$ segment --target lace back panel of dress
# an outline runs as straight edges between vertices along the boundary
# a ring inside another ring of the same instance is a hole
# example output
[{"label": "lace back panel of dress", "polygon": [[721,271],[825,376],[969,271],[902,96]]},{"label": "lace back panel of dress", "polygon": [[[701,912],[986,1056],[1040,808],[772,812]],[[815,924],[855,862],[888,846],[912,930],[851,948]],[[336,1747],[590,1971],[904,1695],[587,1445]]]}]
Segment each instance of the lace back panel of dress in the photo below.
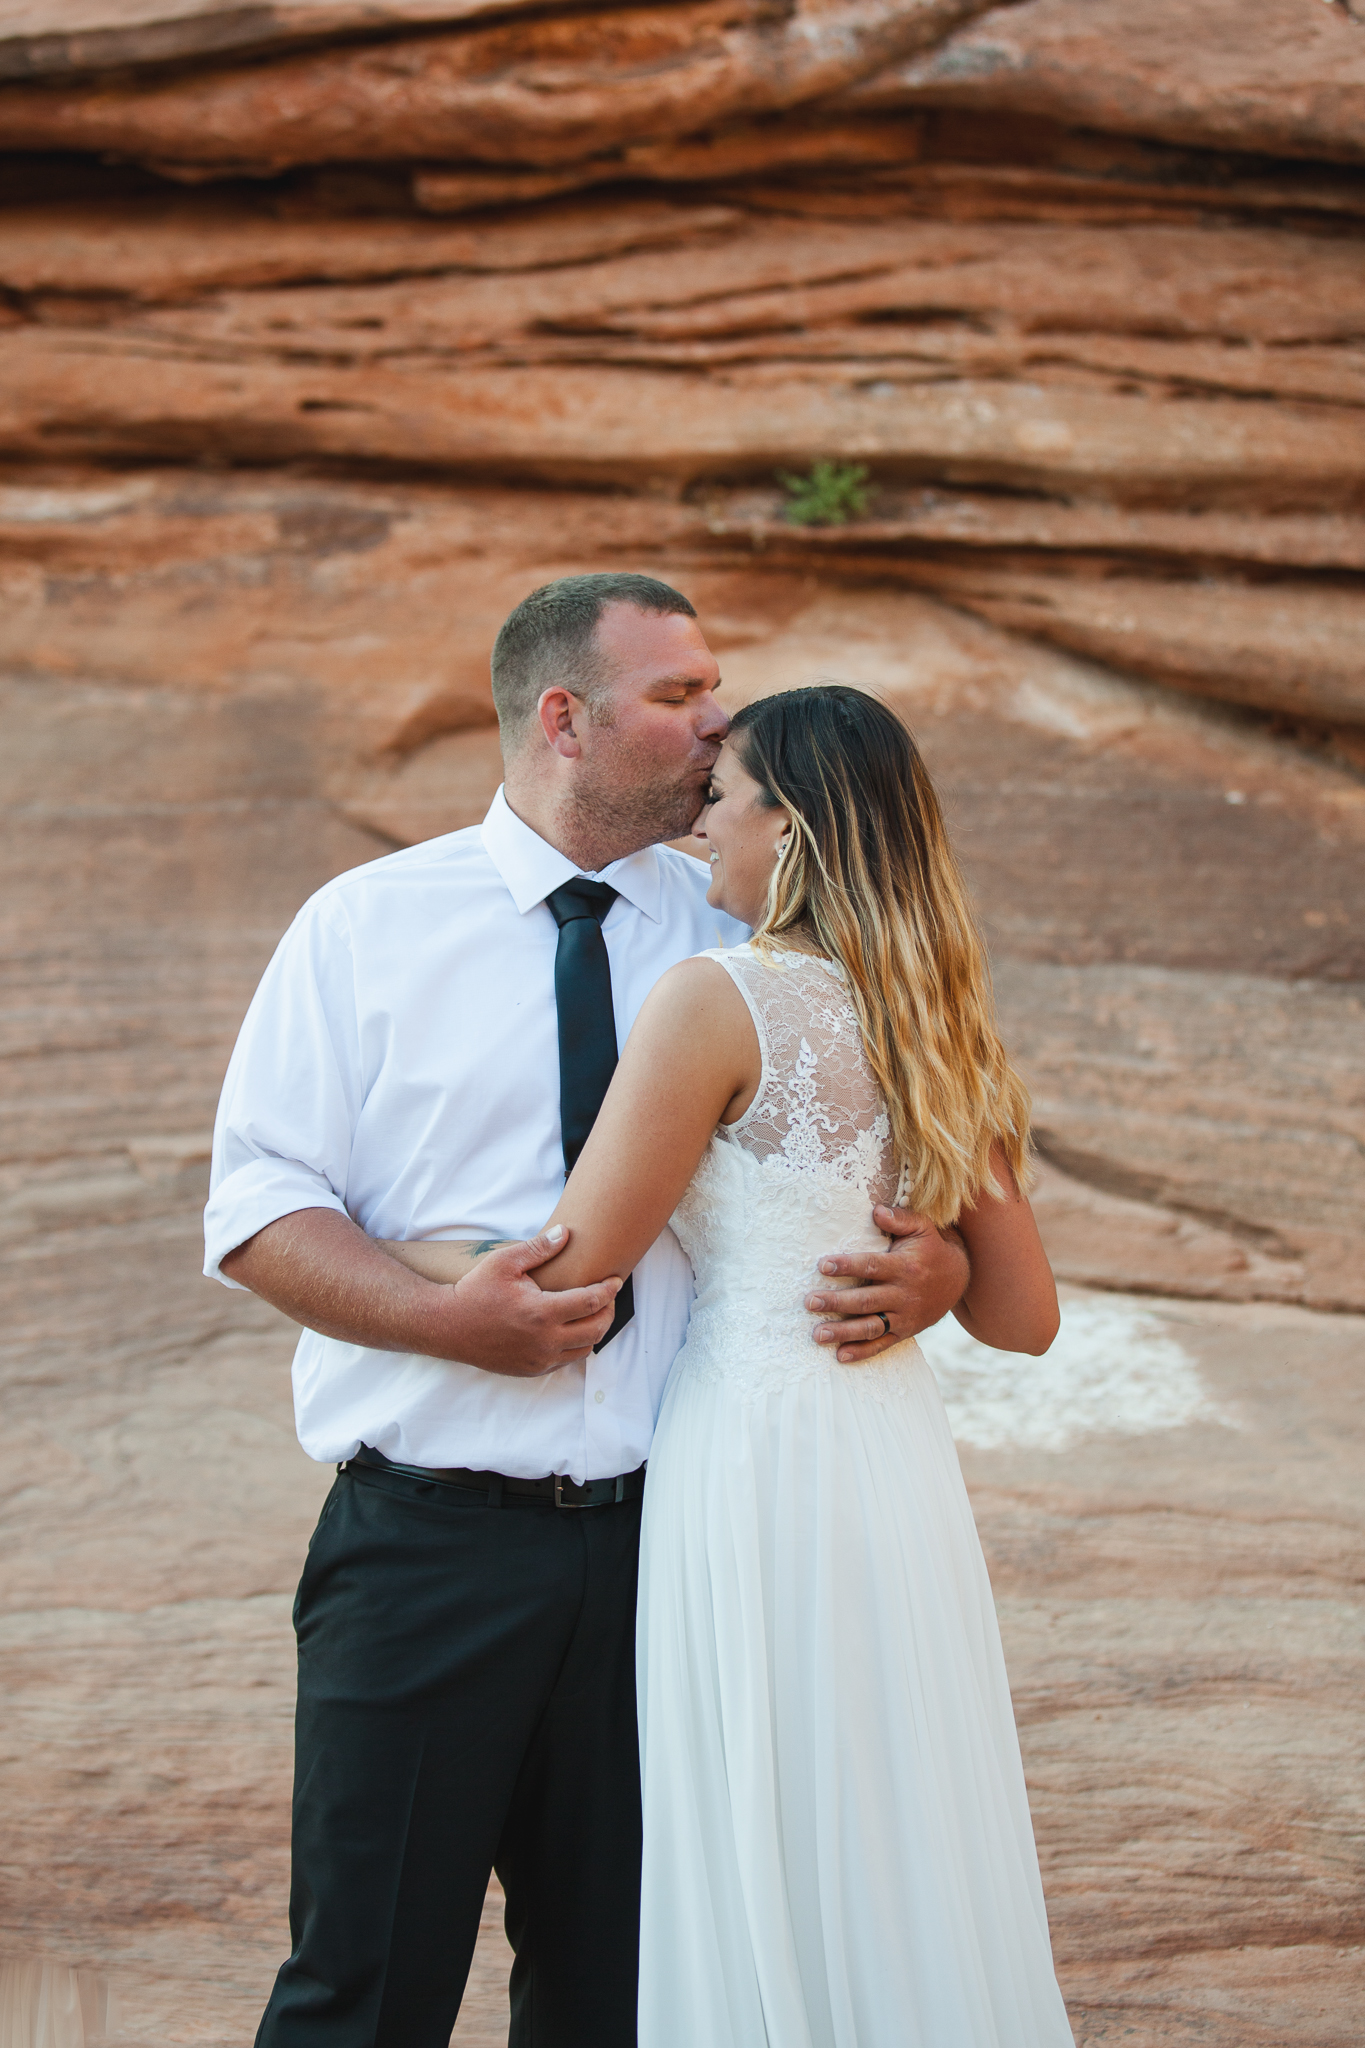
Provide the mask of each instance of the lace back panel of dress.
[{"label": "lace back panel of dress", "polygon": [[780,1157],[795,1172],[832,1175],[846,1185],[865,1190],[870,1203],[895,1201],[898,1183],[886,1109],[866,1059],[856,1015],[840,971],[829,963],[787,950],[766,958],[749,945],[725,955],[725,964],[747,994],[766,1054],[766,1069],[758,1096],[737,1127],[717,1133],[722,1141],[738,1144],[761,1160]]},{"label": "lace back panel of dress", "polygon": [[[723,1381],[748,1399],[832,1373],[850,1373],[811,1339],[816,1318],[804,1305],[823,1253],[885,1249],[870,1214],[875,1203],[894,1200],[898,1183],[886,1110],[867,1063],[856,1016],[840,973],[828,963],[787,951],[765,958],[748,945],[708,956],[721,962],[749,1002],[765,1057],[759,1095],[739,1122],[716,1131],[671,1221],[693,1267],[696,1289],[687,1341],[674,1367],[674,1382]],[[869,1398],[886,1399],[907,1384],[921,1361],[909,1342],[858,1368],[850,1385]]]}]

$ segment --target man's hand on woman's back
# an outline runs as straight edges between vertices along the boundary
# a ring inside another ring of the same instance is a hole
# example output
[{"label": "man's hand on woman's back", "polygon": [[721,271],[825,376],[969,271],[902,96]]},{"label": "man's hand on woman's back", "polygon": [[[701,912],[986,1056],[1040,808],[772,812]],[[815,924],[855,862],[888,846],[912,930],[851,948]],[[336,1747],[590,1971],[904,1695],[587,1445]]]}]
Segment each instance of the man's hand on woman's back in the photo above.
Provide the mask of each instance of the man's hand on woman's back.
[{"label": "man's hand on woman's back", "polygon": [[828,1318],[814,1329],[815,1342],[836,1346],[839,1363],[861,1363],[938,1322],[958,1305],[971,1280],[971,1267],[963,1239],[955,1229],[940,1231],[928,1218],[906,1209],[879,1207],[872,1212],[877,1228],[893,1240],[887,1252],[830,1255],[819,1262],[822,1276],[845,1284],[807,1295],[805,1307]]}]

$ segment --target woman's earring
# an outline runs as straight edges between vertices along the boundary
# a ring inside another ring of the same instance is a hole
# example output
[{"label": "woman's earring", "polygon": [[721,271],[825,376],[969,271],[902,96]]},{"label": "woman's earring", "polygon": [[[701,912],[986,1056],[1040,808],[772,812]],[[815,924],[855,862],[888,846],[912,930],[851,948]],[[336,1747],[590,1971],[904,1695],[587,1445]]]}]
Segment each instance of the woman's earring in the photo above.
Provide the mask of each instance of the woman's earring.
[{"label": "woman's earring", "polygon": [[780,861],[790,846],[791,840],[791,835],[789,830],[777,843],[774,852],[774,859]]}]

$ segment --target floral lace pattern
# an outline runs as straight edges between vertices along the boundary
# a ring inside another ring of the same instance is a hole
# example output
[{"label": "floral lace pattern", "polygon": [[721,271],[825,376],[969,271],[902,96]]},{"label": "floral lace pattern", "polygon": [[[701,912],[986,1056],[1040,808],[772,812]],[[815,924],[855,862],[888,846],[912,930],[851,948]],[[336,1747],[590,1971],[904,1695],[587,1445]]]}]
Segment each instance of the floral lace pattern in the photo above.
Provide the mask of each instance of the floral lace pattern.
[{"label": "floral lace pattern", "polygon": [[864,1366],[843,1366],[811,1337],[817,1319],[801,1304],[820,1279],[817,1260],[830,1252],[886,1249],[870,1215],[874,1203],[895,1201],[899,1182],[886,1109],[866,1060],[854,1009],[836,964],[792,951],[761,952],[747,944],[726,952],[709,952],[740,988],[756,1028],[764,1064],[755,1101],[735,1124],[718,1128],[671,1222],[693,1265],[697,1290],[687,1341],[674,1372],[728,1385],[756,1396],[816,1375],[848,1375],[873,1398],[886,1398],[926,1369],[914,1342],[901,1344]]}]

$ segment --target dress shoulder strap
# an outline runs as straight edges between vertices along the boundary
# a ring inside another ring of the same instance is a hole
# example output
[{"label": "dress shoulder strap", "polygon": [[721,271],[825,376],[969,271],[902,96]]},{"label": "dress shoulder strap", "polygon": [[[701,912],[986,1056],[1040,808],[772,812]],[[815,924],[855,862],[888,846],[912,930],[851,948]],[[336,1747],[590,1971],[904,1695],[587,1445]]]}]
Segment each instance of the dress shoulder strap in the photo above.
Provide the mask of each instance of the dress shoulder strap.
[{"label": "dress shoulder strap", "polygon": [[[730,977],[745,1002],[755,1029],[761,1057],[761,1078],[755,1103],[766,1094],[772,1067],[772,1055],[769,1029],[757,983],[763,974],[764,964],[748,941],[731,948],[708,949],[696,957],[714,960]],[[738,1123],[725,1128],[732,1132],[748,1121],[753,1106]]]},{"label": "dress shoulder strap", "polygon": [[767,1063],[767,1035],[756,983],[762,972],[763,965],[750,943],[744,942],[735,947],[708,949],[696,957],[713,960],[725,970],[741,994],[752,1016]]}]

